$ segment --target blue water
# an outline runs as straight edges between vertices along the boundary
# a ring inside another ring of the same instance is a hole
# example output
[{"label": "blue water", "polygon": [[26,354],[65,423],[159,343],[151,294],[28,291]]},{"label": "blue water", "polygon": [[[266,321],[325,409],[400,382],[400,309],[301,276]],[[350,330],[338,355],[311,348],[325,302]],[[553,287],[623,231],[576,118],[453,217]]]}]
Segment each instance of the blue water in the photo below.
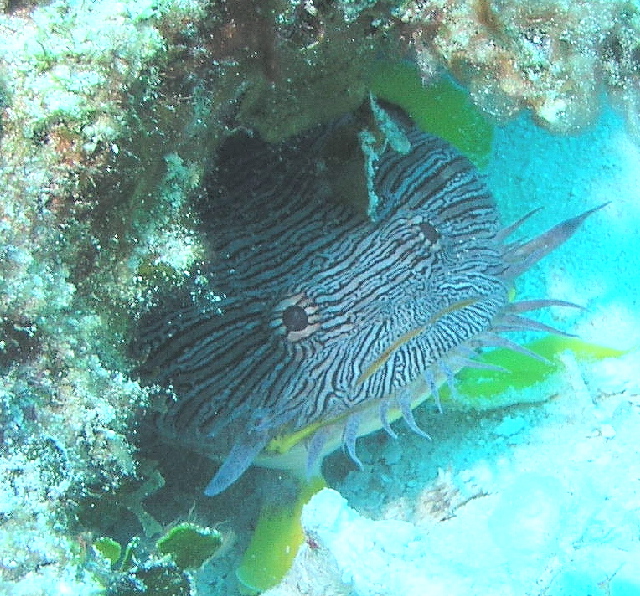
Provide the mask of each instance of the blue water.
[{"label": "blue water", "polygon": [[[640,233],[640,147],[627,133],[622,118],[610,109],[606,109],[598,123],[579,135],[567,137],[554,136],[535,126],[526,116],[496,131],[494,156],[488,171],[489,182],[498,202],[504,223],[512,222],[533,208],[543,208],[523,226],[522,233],[531,237],[541,230],[592,207],[609,202],[608,206],[594,215],[574,237],[552,254],[530,275],[523,276],[518,285],[519,295],[557,297],[575,302],[588,308],[577,327],[580,336],[591,341],[622,348],[637,347],[640,343],[640,314],[637,301],[640,285],[637,256]],[[553,314],[560,318],[568,317],[574,325],[574,313],[557,309]],[[621,335],[620,326],[626,331]]]}]

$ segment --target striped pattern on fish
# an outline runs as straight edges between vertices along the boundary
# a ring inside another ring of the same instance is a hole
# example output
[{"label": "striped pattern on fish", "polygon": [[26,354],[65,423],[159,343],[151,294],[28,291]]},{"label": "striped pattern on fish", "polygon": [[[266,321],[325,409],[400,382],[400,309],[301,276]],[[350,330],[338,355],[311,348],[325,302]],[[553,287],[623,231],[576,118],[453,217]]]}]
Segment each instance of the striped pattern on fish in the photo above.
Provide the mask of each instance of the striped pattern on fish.
[{"label": "striped pattern on fish", "polygon": [[344,445],[356,462],[355,444],[363,411],[375,408],[382,427],[392,432],[386,414],[392,405],[400,409],[410,428],[422,434],[411,414],[412,386],[420,379],[437,395],[437,385],[461,367],[472,364],[470,352],[485,345],[505,345],[494,333],[503,329],[547,329],[519,316],[518,311],[536,309],[556,302],[543,301],[509,304],[507,295],[513,278],[570,236],[589,212],[562,224],[528,243],[507,245],[499,225],[496,207],[485,183],[470,162],[443,140],[409,128],[405,129],[412,149],[405,155],[388,148],[377,162],[373,184],[384,215],[374,222],[347,200],[336,197],[335,150],[331,142],[340,124],[275,147],[242,135],[230,138],[220,151],[209,198],[203,208],[204,230],[211,243],[212,258],[206,272],[216,300],[194,284],[147,314],[141,322],[135,350],[145,358],[140,373],[148,381],[172,388],[177,397],[164,414],[157,414],[155,422],[162,435],[224,461],[206,492],[216,495],[237,479],[273,437],[312,428],[306,443],[311,461],[319,458],[328,425],[342,428]]}]

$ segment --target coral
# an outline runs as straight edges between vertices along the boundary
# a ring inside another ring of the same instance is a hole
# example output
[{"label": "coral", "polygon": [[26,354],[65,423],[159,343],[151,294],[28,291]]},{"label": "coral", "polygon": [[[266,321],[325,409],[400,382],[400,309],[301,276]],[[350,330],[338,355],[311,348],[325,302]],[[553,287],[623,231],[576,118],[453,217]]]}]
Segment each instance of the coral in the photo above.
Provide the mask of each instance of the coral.
[{"label": "coral", "polygon": [[[164,263],[183,274],[198,253],[191,232],[183,225],[186,198],[197,180],[194,163],[176,155],[181,145],[174,143],[171,152],[156,141],[172,132],[167,128],[155,136],[149,117],[144,122],[140,106],[156,96],[159,112],[175,101],[168,79],[161,74],[169,46],[176,49],[176,39],[162,34],[159,24],[187,22],[200,14],[197,2],[145,2],[134,4],[55,2],[39,9],[23,6],[0,18],[2,133],[0,175],[3,190],[0,223],[2,265],[0,270],[1,380],[2,457],[0,461],[2,532],[0,543],[3,593],[94,593],[95,579],[81,567],[85,540],[76,525],[76,504],[90,494],[111,494],[125,478],[134,479],[138,471],[130,441],[133,423],[146,403],[148,393],[127,375],[131,368],[124,353],[123,335],[127,322],[120,314],[143,297],[151,282],[138,276],[138,263],[144,260]],[[189,104],[190,114],[196,109],[195,100]],[[183,132],[184,119],[175,125]]]},{"label": "coral", "polygon": [[[239,118],[242,123],[256,129],[267,141],[278,142],[302,131],[319,122],[328,122],[346,112],[355,110],[367,97],[369,72],[381,53],[397,57],[401,56],[401,51],[385,34],[384,29],[373,26],[374,18],[366,15],[357,20],[350,18],[345,23],[343,11],[323,2],[292,2],[289,8],[282,11],[276,20],[275,41],[272,51],[273,67],[270,75],[256,80],[246,93],[240,107]],[[352,13],[352,6],[341,5],[347,15]]]},{"label": "coral", "polygon": [[549,0],[534,3],[511,0],[480,0],[476,2],[457,0],[425,1],[407,3],[395,13],[405,28],[402,34],[415,51],[418,63],[426,80],[442,65],[468,88],[474,102],[496,121],[503,122],[527,107],[539,124],[556,133],[576,132],[593,122],[600,109],[603,89],[607,89],[617,96],[633,121],[638,89],[637,48],[638,19],[636,7],[622,0],[573,3]]},{"label": "coral", "polygon": [[636,139],[640,139],[640,45],[638,33],[640,29],[640,11],[636,5],[630,4],[622,9],[614,27],[607,32],[602,44],[601,54],[604,60],[603,70],[609,93],[613,104],[619,107],[624,114],[630,129]]},{"label": "coral", "polygon": [[[297,3],[211,3],[200,0],[147,0],[132,2],[58,0],[53,2],[4,2],[0,22],[1,187],[0,356],[3,457],[0,466],[3,479],[1,498],[3,589],[39,594],[56,573],[78,593],[94,585],[90,575],[80,570],[85,539],[76,523],[77,504],[119,500],[151,534],[159,527],[141,505],[154,474],[136,461],[131,441],[137,419],[149,402],[148,395],[132,378],[125,340],[132,320],[153,301],[157,288],[178,285],[196,269],[206,250],[199,236],[190,200],[201,192],[209,157],[219,140],[239,123],[261,129],[266,137],[277,138],[357,105],[365,94],[365,65],[374,57],[375,45],[364,43],[368,33],[361,25],[347,25],[325,6],[321,12]],[[326,94],[326,81],[333,81],[344,102]],[[283,111],[271,113],[274,101]],[[351,56],[339,48],[350,44]]]},{"label": "coral", "polygon": [[[140,533],[157,534],[160,526],[142,504],[160,483],[154,468],[138,462],[132,442],[141,412],[157,405],[133,377],[126,347],[131,322],[153,303],[158,291],[182,284],[208,254],[191,201],[209,190],[203,187],[212,152],[229,132],[239,127],[250,128],[269,140],[279,140],[361,105],[373,84],[370,73],[381,57],[393,63],[413,51],[425,81],[445,69],[468,88],[472,100],[497,122],[529,108],[543,126],[558,132],[577,131],[597,114],[603,87],[637,132],[640,89],[637,5],[626,2],[526,2],[441,0],[410,2],[355,0],[238,0],[232,3],[203,0],[139,0],[128,2],[65,0],[0,1],[0,354],[0,554],[0,591],[9,594],[93,594],[104,588],[87,563],[87,528],[78,521],[78,511],[99,502],[129,514]],[[169,580],[158,561],[139,566],[139,577],[175,581],[176,590],[188,593],[180,571]]]}]

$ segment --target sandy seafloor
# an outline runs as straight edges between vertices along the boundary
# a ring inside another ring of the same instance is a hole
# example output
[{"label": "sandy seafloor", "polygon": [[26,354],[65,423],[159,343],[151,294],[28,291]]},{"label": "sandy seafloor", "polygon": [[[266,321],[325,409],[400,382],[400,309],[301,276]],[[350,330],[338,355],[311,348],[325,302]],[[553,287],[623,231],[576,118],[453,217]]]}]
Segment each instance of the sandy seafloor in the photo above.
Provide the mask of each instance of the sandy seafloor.
[{"label": "sandy seafloor", "polygon": [[[545,320],[558,327],[574,331],[587,341],[628,350],[621,358],[590,361],[563,353],[564,372],[528,389],[521,401],[539,401],[534,405],[518,405],[486,412],[459,411],[449,404],[441,415],[430,405],[420,407],[415,417],[434,439],[428,442],[397,422],[398,441],[381,432],[359,440],[358,451],[366,469],[357,472],[341,452],[325,461],[325,471],[332,487],[316,495],[305,509],[302,522],[318,548],[302,547],[289,577],[269,595],[432,596],[539,596],[640,596],[640,310],[638,306],[640,279],[640,145],[633,143],[617,115],[607,110],[598,125],[576,137],[553,137],[523,117],[497,131],[488,178],[506,224],[535,207],[544,207],[522,229],[528,237],[586,209],[610,201],[608,206],[592,216],[574,237],[517,283],[518,298],[552,297],[581,303],[587,310],[553,309]],[[200,571],[200,594],[237,594],[232,571],[245,544],[258,502],[257,488],[270,472],[254,470],[210,505],[210,514],[237,535],[231,549]]]}]

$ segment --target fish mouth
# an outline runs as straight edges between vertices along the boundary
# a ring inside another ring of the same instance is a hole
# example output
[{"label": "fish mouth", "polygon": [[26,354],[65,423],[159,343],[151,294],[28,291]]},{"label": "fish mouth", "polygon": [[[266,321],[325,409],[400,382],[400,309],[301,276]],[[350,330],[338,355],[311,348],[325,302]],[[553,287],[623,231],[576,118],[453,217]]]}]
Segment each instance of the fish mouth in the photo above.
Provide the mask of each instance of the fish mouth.
[{"label": "fish mouth", "polygon": [[[391,395],[365,399],[359,404],[330,420],[318,421],[296,431],[281,433],[270,439],[263,450],[256,458],[255,463],[260,466],[293,471],[312,468],[317,464],[312,459],[321,461],[324,456],[336,450],[342,444],[348,445],[358,437],[383,429],[395,436],[389,425],[403,416],[413,431],[428,438],[427,433],[420,429],[414,419],[411,411],[426,400],[434,391],[437,383],[444,379],[427,380],[425,374],[417,377]],[[419,325],[401,334],[384,349],[361,373],[355,383],[357,388],[381,370],[393,355],[422,334],[448,314],[458,312],[479,302],[483,297],[473,296],[452,303],[434,312],[427,320],[425,324]],[[314,451],[313,440],[322,440],[321,448]],[[349,450],[353,459],[358,462],[353,453]],[[357,426],[351,421],[357,418]]]},{"label": "fish mouth", "polygon": [[425,324],[418,326],[402,334],[386,348],[382,351],[380,355],[374,359],[372,363],[366,367],[357,380],[356,385],[362,384],[382,368],[392,355],[408,343],[419,336],[426,331],[445,316],[462,310],[465,308],[476,304],[484,298],[480,296],[473,296],[459,300],[440,309],[433,313],[428,319]]},{"label": "fish mouth", "polygon": [[[353,460],[358,464],[359,460],[348,446],[358,438],[384,429],[393,436],[398,436],[391,430],[390,425],[401,418],[408,416],[406,408],[401,405],[404,398],[398,399],[393,396],[367,400],[332,420],[313,423],[295,432],[279,434],[272,438],[255,458],[254,464],[262,467],[287,471],[302,478],[311,477],[319,472],[323,458],[341,447],[346,449]],[[419,378],[400,390],[405,396],[410,396],[408,409],[413,410],[431,397],[431,388],[424,378]],[[427,438],[431,438],[423,430],[419,428],[411,416],[414,431]],[[350,421],[357,418],[357,425],[350,428]]]},{"label": "fish mouth", "polygon": [[[434,400],[438,410],[442,410],[439,397],[439,387],[446,383],[451,393],[455,395],[454,376],[459,369],[472,364],[467,353],[476,347],[464,341],[438,360],[437,366],[431,366],[389,395],[368,398],[333,419],[316,422],[294,432],[284,432],[270,439],[255,461],[256,465],[299,473],[305,470],[307,477],[318,471],[324,457],[342,446],[356,464],[363,467],[355,452],[355,439],[383,429],[394,438],[398,437],[390,425],[402,417],[413,432],[430,440],[429,435],[418,425],[412,411],[430,398]],[[392,356],[451,314],[459,314],[467,308],[474,308],[488,297],[475,295],[461,299],[439,309],[429,316],[426,322],[401,334],[385,348],[362,371],[355,383],[356,388],[365,383],[375,375],[383,371]],[[489,321],[487,332],[491,333],[492,321]],[[527,349],[521,348],[522,353],[527,353]],[[516,349],[510,344],[510,349]]]}]

